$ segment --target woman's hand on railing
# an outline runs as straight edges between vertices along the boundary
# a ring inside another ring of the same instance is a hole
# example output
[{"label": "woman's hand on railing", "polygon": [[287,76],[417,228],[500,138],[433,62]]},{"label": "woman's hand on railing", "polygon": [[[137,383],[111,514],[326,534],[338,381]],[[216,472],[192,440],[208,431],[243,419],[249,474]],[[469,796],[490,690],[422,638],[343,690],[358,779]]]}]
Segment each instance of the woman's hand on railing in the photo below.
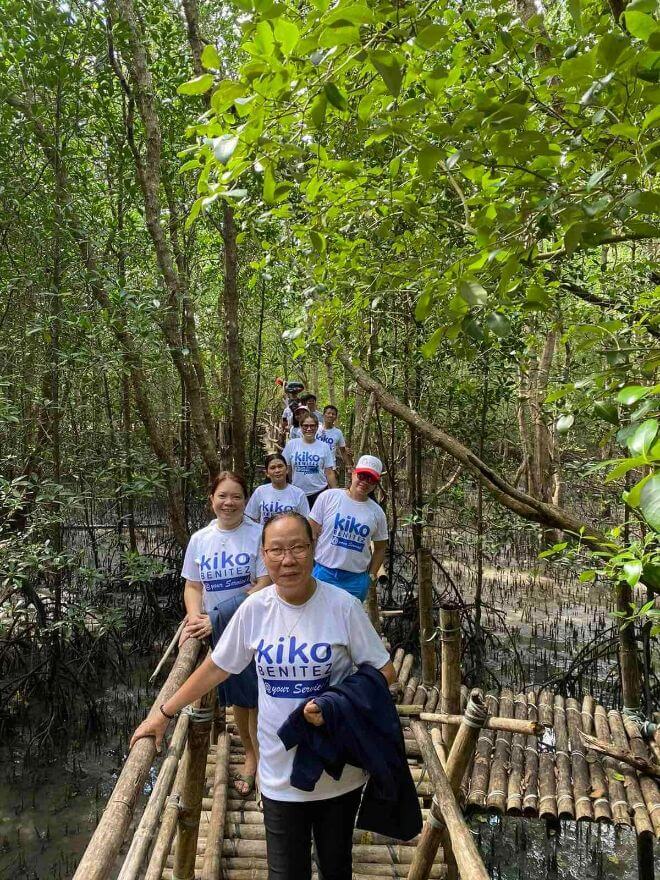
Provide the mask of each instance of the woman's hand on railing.
[{"label": "woman's hand on railing", "polygon": [[186,619],[185,625],[181,636],[179,640],[179,648],[190,638],[193,637],[201,640],[211,635],[212,628],[209,616],[205,614],[199,614],[197,615],[189,615]]},{"label": "woman's hand on railing", "polygon": [[130,750],[138,740],[143,738],[154,737],[157,752],[160,752],[164,735],[169,723],[169,719],[164,716],[158,708],[152,711],[136,729],[130,741]]}]

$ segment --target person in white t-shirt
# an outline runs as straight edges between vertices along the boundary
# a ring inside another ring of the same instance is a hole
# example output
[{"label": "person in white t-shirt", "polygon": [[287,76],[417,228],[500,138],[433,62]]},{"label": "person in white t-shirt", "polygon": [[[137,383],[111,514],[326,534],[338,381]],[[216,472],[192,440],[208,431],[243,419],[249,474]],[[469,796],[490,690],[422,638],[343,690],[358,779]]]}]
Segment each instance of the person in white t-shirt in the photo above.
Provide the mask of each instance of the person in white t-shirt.
[{"label": "person in white t-shirt", "polygon": [[287,463],[292,484],[300,488],[306,494],[310,509],[322,491],[330,487],[335,488],[337,484],[334,470],[332,453],[327,445],[321,441],[316,439],[316,433],[318,429],[318,418],[312,413],[306,413],[301,423],[302,439],[289,440],[282,453]]},{"label": "person in white t-shirt", "polygon": [[[211,484],[210,503],[217,519],[192,535],[186,550],[182,572],[185,579],[184,600],[186,611],[185,625],[179,644],[192,637],[202,639],[212,636],[212,626],[208,615],[226,600],[239,597],[254,588],[258,589],[271,582],[260,555],[261,526],[244,516],[248,490],[242,477],[226,471],[219,474]],[[239,795],[247,795],[253,789],[257,762],[256,711],[257,701],[256,670],[248,665],[241,675],[231,677],[218,691],[219,705],[233,705],[236,722],[245,751],[245,763],[242,773],[236,775],[234,786]]]},{"label": "person in white t-shirt", "polygon": [[352,454],[347,445],[342,431],[336,425],[338,414],[337,408],[333,405],[329,405],[324,408],[323,415],[323,422],[317,433],[317,438],[326,443],[332,450],[335,461],[335,470],[338,456],[347,468],[352,468]]},{"label": "person in white t-shirt", "polygon": [[299,404],[292,405],[292,419],[288,437],[290,440],[295,439],[302,439],[302,431],[300,424],[305,415],[309,413],[309,409]]},{"label": "person in white t-shirt", "polygon": [[169,721],[180,710],[255,660],[259,685],[259,781],[263,802],[269,876],[281,880],[311,880],[311,839],[313,834],[320,876],[343,879],[352,877],[351,855],[353,830],[365,777],[363,770],[347,765],[337,781],[324,772],[312,792],[296,789],[289,783],[296,749],[287,751],[276,732],[293,710],[304,703],[304,718],[318,727],[325,721],[314,699],[330,686],[340,683],[363,662],[380,670],[389,685],[397,678],[388,654],[358,600],[312,577],[313,541],[309,523],[297,513],[277,515],[263,527],[262,553],[273,584],[250,596],[238,610],[212,652],[174,695],[152,711],[131,737],[131,747],[139,738],[153,736],[159,749]]},{"label": "person in white t-shirt", "polygon": [[311,509],[310,522],[316,541],[314,577],[343,588],[364,602],[371,582],[375,582],[386,553],[388,533],[387,520],[382,508],[370,497],[382,473],[382,462],[374,456],[366,455],[360,457],[353,471],[349,489],[334,489],[321,494]]},{"label": "person in white t-shirt", "polygon": [[307,518],[310,510],[306,496],[300,488],[287,483],[287,465],[286,461],[281,453],[273,453],[265,457],[265,472],[270,482],[256,488],[246,506],[245,513],[256,522],[264,524],[276,514],[285,512],[296,511]]}]

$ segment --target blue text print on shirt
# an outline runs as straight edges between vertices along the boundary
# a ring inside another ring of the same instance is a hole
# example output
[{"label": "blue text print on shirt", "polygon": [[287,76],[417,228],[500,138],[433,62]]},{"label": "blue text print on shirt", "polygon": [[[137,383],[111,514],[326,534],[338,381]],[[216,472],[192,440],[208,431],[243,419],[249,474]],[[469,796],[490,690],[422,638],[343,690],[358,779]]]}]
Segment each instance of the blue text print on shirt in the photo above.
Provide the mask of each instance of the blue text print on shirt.
[{"label": "blue text print on shirt", "polygon": [[294,505],[287,504],[283,504],[275,500],[270,502],[262,501],[261,504],[263,522],[267,522],[271,518],[278,514],[294,510]]},{"label": "blue text print on shirt", "polygon": [[353,516],[344,516],[340,513],[336,513],[333,528],[333,536],[331,542],[333,545],[358,552],[363,552],[366,540],[370,533],[370,529],[368,525],[361,523]]},{"label": "blue text print on shirt", "polygon": [[216,552],[211,556],[201,555],[199,562],[200,575],[203,586],[207,591],[212,592],[238,589],[249,585],[251,581],[250,572],[250,553],[228,553],[224,550],[220,553]]},{"label": "blue text print on shirt", "polygon": [[328,643],[314,643],[310,645],[305,641],[298,643],[295,636],[288,637],[288,644],[285,637],[281,636],[274,643],[267,643],[262,639],[257,647],[255,659],[258,673],[262,679],[266,693],[271,697],[292,699],[311,698],[320,694],[329,687],[332,664],[332,646]]},{"label": "blue text print on shirt", "polygon": [[294,468],[296,472],[303,474],[314,474],[318,472],[321,455],[305,452],[296,452],[294,456]]},{"label": "blue text print on shirt", "polygon": [[331,450],[333,447],[335,442],[333,437],[325,434],[318,435],[318,439],[330,446]]}]

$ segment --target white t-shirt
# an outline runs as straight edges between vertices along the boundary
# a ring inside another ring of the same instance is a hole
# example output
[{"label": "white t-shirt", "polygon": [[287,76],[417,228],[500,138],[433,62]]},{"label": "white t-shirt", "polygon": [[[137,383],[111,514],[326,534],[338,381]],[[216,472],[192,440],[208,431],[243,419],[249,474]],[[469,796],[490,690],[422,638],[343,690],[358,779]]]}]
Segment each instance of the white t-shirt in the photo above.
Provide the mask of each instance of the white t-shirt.
[{"label": "white t-shirt", "polygon": [[258,486],[249,500],[245,510],[246,514],[257,522],[264,524],[271,518],[277,514],[295,510],[307,518],[309,514],[309,506],[305,493],[297,487],[290,484],[286,485],[284,489],[277,489],[269,483]]},{"label": "white t-shirt", "polygon": [[329,686],[339,683],[363,662],[380,669],[390,660],[389,656],[359,601],[347,592],[317,580],[316,591],[304,605],[292,605],[282,600],[273,584],[252,595],[239,607],[212,653],[214,663],[229,673],[240,673],[254,657],[258,676],[258,713],[259,779],[262,793],[272,799],[284,801],[314,801],[339,796],[360,786],[366,779],[365,772],[348,764],[338,782],[324,772],[311,793],[291,787],[290,780],[296,748],[286,751],[276,732],[296,707],[320,694]]},{"label": "white t-shirt", "polygon": [[292,483],[301,489],[307,495],[322,491],[327,485],[325,470],[334,466],[333,456],[329,446],[319,440],[309,443],[302,439],[296,439],[288,441],[282,453],[286,461],[292,468]]},{"label": "white t-shirt", "polygon": [[371,558],[370,542],[388,540],[387,520],[384,511],[370,498],[363,502],[353,500],[345,489],[331,489],[321,494],[316,501],[309,517],[322,527],[316,546],[315,561],[329,568],[334,568],[352,572],[363,572],[368,569]]},{"label": "white t-shirt", "polygon": [[219,603],[245,590],[257,577],[266,573],[260,550],[260,545],[262,526],[245,517],[240,526],[232,530],[223,530],[218,527],[216,519],[192,535],[187,547],[181,575],[188,580],[203,583],[203,607],[207,612],[214,609]]},{"label": "white t-shirt", "polygon": [[329,428],[325,428],[321,426],[317,433],[317,438],[328,445],[332,451],[336,463],[336,448],[346,448],[346,443],[343,433],[338,427]]},{"label": "white t-shirt", "polygon": [[[293,412],[290,406],[287,406],[284,410],[282,414],[282,419],[288,421],[289,425],[291,425],[293,421]],[[319,425],[322,425],[323,421],[323,416],[321,412],[315,409],[314,413],[319,421]]]},{"label": "white t-shirt", "polygon": [[290,428],[289,437],[291,439],[298,439],[302,438],[302,429],[297,426],[293,426]]}]

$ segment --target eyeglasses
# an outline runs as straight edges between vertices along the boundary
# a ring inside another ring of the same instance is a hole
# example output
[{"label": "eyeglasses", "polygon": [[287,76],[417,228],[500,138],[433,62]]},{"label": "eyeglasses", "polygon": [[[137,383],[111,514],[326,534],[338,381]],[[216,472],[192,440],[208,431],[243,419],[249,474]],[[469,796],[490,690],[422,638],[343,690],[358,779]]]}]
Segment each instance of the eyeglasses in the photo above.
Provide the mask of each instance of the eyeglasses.
[{"label": "eyeglasses", "polygon": [[356,472],[356,475],[359,480],[372,484],[376,484],[378,481],[373,475],[363,472]]},{"label": "eyeglasses", "polygon": [[308,431],[316,430],[317,426],[315,423],[311,423],[313,424],[304,424],[300,427],[303,429],[301,430]]},{"label": "eyeglasses", "polygon": [[264,549],[263,552],[269,559],[279,562],[283,560],[287,552],[290,552],[295,559],[303,559],[307,554],[311,545],[309,542],[304,544],[299,544],[284,548],[280,547]]}]

